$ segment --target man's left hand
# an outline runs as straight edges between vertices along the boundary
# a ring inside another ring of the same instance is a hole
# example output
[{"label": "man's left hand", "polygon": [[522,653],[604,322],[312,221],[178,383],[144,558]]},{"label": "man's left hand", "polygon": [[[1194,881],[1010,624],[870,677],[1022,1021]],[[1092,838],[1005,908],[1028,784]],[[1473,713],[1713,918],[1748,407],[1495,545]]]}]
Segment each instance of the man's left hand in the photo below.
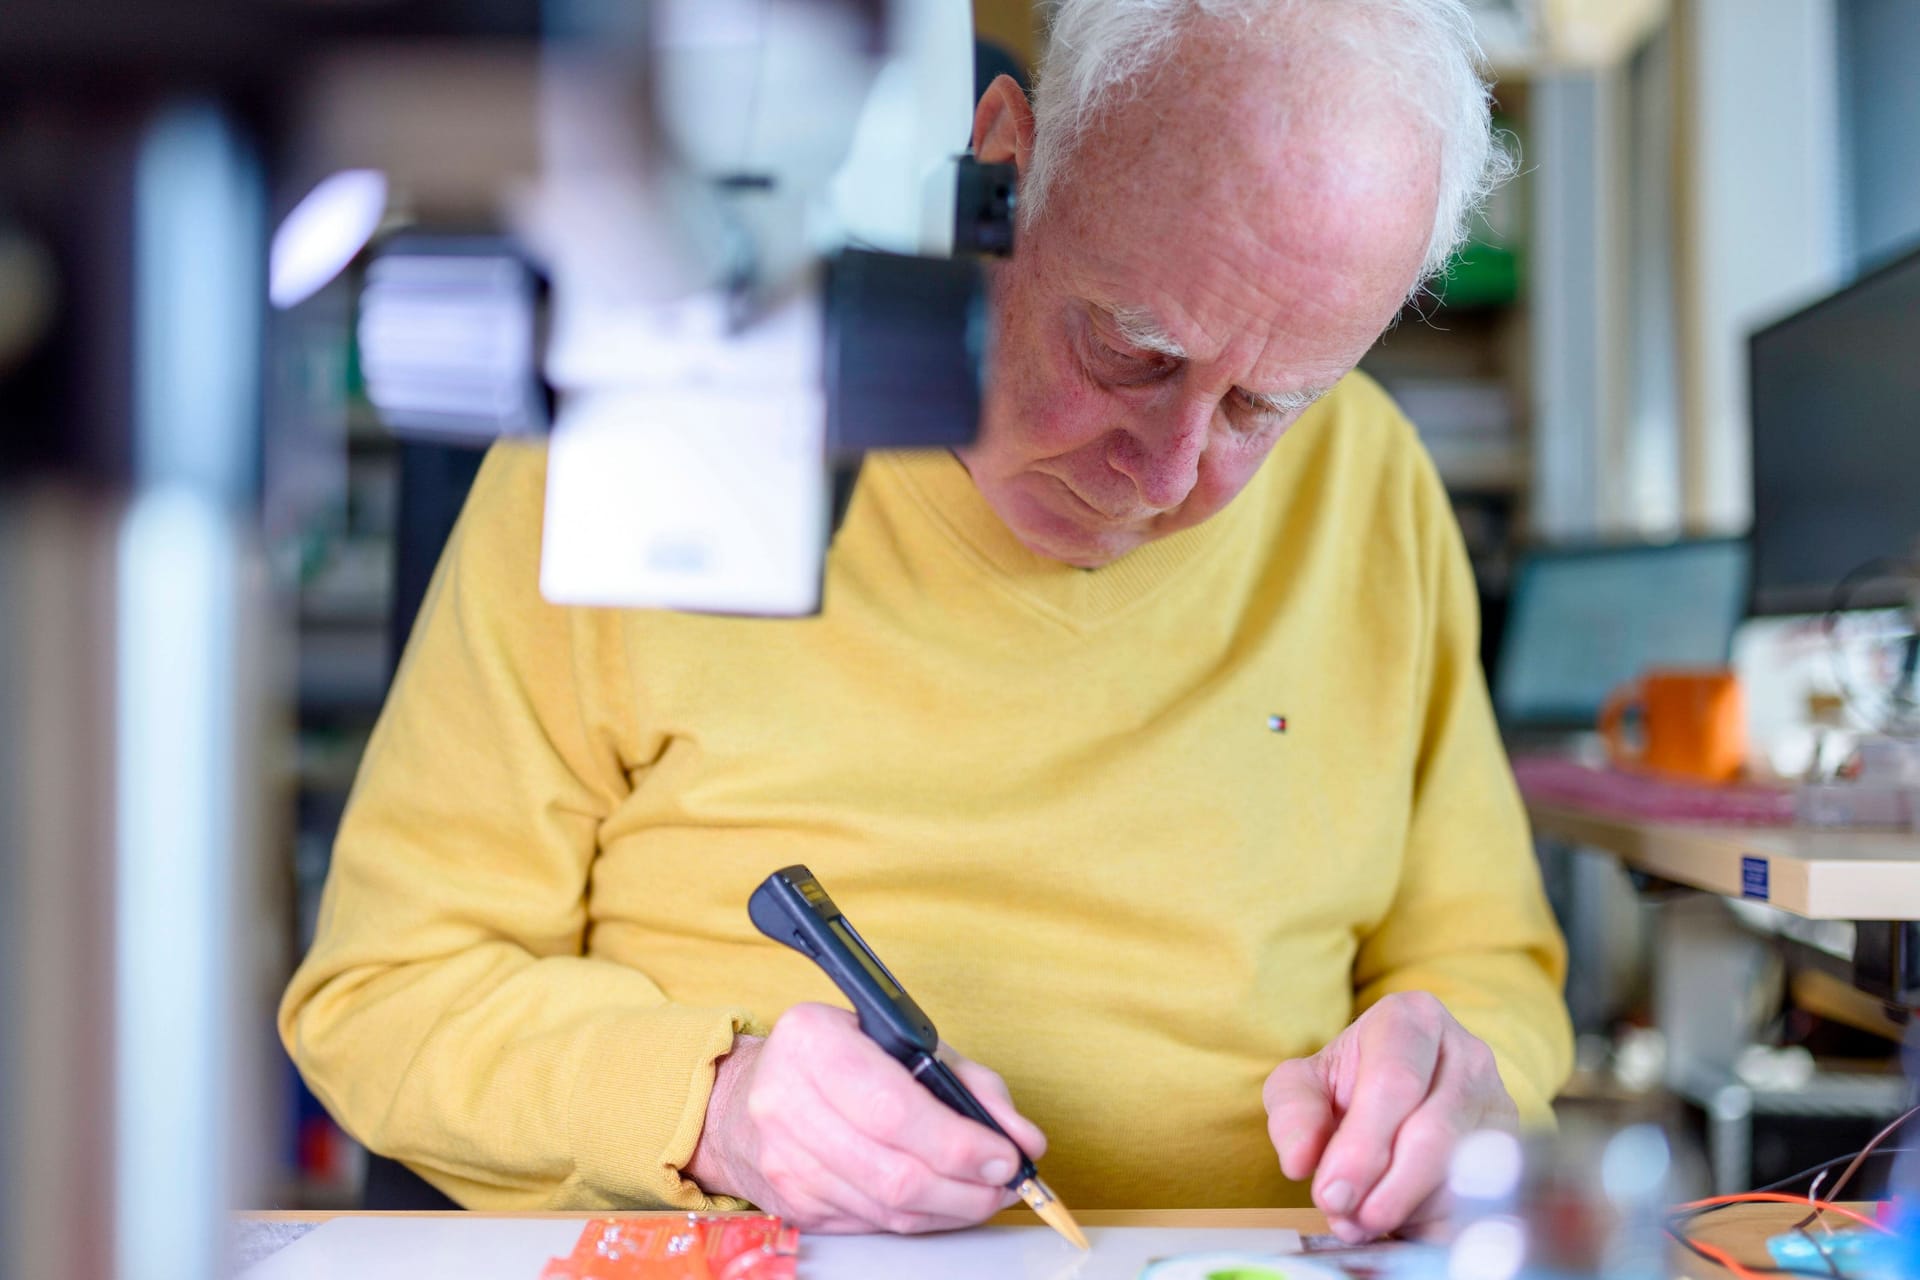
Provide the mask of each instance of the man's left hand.
[{"label": "man's left hand", "polygon": [[1299,1181],[1313,1174],[1313,1198],[1338,1237],[1353,1244],[1398,1230],[1414,1234],[1438,1223],[1449,1157],[1458,1140],[1480,1127],[1516,1128],[1519,1114],[1501,1080],[1490,1049],[1461,1026],[1436,997],[1421,991],[1386,995],[1316,1055],[1284,1062],[1268,1078],[1263,1090],[1271,1136],[1285,1176]]}]

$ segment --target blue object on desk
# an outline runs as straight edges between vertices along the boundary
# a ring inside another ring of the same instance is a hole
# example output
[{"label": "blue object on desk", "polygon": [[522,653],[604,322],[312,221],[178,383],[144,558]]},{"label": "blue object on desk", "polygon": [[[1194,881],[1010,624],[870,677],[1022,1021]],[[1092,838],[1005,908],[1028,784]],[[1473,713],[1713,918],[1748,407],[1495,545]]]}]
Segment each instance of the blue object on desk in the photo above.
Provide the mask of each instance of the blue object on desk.
[{"label": "blue object on desk", "polygon": [[[1891,1192],[1895,1205],[1895,1226],[1904,1244],[1897,1274],[1908,1277],[1920,1276],[1920,1153],[1910,1147],[1896,1158],[1891,1179]],[[1902,1052],[1904,1068],[1910,1087],[1909,1101],[1920,1095],[1920,1022],[1909,1021]]]},{"label": "blue object on desk", "polygon": [[1850,1280],[1907,1280],[1918,1273],[1908,1269],[1913,1240],[1868,1229],[1848,1229],[1827,1234],[1817,1225],[1809,1229],[1818,1241],[1796,1232],[1774,1237],[1768,1241],[1768,1251],[1777,1266],[1814,1275],[1830,1273],[1828,1261]]}]

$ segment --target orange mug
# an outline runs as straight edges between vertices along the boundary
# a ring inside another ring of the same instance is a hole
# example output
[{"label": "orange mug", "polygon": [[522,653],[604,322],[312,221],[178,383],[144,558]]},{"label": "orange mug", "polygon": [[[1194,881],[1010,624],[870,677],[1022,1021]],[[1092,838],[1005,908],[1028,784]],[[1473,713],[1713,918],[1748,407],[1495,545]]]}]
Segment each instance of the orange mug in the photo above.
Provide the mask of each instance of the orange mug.
[{"label": "orange mug", "polygon": [[[1716,784],[1734,781],[1744,765],[1746,742],[1744,703],[1741,688],[1733,672],[1723,669],[1649,671],[1610,694],[1602,710],[1599,727],[1610,761],[1616,766]],[[1637,748],[1626,739],[1625,726],[1629,714],[1637,711],[1641,727]]]}]

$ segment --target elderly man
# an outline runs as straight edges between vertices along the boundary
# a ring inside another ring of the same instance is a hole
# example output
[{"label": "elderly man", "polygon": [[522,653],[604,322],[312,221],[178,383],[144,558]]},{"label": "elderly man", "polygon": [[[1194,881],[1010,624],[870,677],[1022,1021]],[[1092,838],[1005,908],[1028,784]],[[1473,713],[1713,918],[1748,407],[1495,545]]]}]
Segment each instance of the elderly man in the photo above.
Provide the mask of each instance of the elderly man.
[{"label": "elderly man", "polygon": [[963,454],[872,458],[829,558],[823,616],[779,621],[553,608],[536,593],[543,457],[521,446],[495,450],[450,544],[343,823],[316,943],[283,1004],[282,1034],[309,1081],[350,1130],[476,1208],[763,1205],[812,1230],[930,1230],[974,1223],[1009,1203],[1007,1142],[946,1110],[861,1035],[815,968],[752,931],[748,892],[779,865],[809,863],[964,1054],[961,1071],[1074,1207],[1317,1203],[1349,1239],[1417,1225],[1431,1215],[1450,1145],[1470,1128],[1543,1118],[1569,1063],[1561,955],[1477,666],[1473,582],[1444,491],[1406,422],[1354,365],[1451,247],[1498,164],[1469,23],[1458,0],[1065,0],[1035,108],[1004,79],[978,105],[975,151],[1023,173],[1024,236],[995,283],[999,353],[981,441]]}]

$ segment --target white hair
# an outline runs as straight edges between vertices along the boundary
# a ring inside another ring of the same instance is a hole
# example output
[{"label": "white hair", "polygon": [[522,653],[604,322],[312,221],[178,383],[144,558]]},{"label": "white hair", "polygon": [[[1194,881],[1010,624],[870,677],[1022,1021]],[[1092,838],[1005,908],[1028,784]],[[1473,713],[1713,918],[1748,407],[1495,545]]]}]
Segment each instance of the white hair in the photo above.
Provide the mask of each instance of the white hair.
[{"label": "white hair", "polygon": [[1491,92],[1472,18],[1464,0],[1052,0],[1049,44],[1036,91],[1036,146],[1020,192],[1022,222],[1038,216],[1074,149],[1101,111],[1138,89],[1174,50],[1183,31],[1200,18],[1235,19],[1249,26],[1279,17],[1299,17],[1382,72],[1385,87],[1426,118],[1441,141],[1439,189],[1435,223],[1417,284],[1442,272],[1454,251],[1467,240],[1471,219],[1492,191],[1514,173],[1517,161],[1491,128]]}]

